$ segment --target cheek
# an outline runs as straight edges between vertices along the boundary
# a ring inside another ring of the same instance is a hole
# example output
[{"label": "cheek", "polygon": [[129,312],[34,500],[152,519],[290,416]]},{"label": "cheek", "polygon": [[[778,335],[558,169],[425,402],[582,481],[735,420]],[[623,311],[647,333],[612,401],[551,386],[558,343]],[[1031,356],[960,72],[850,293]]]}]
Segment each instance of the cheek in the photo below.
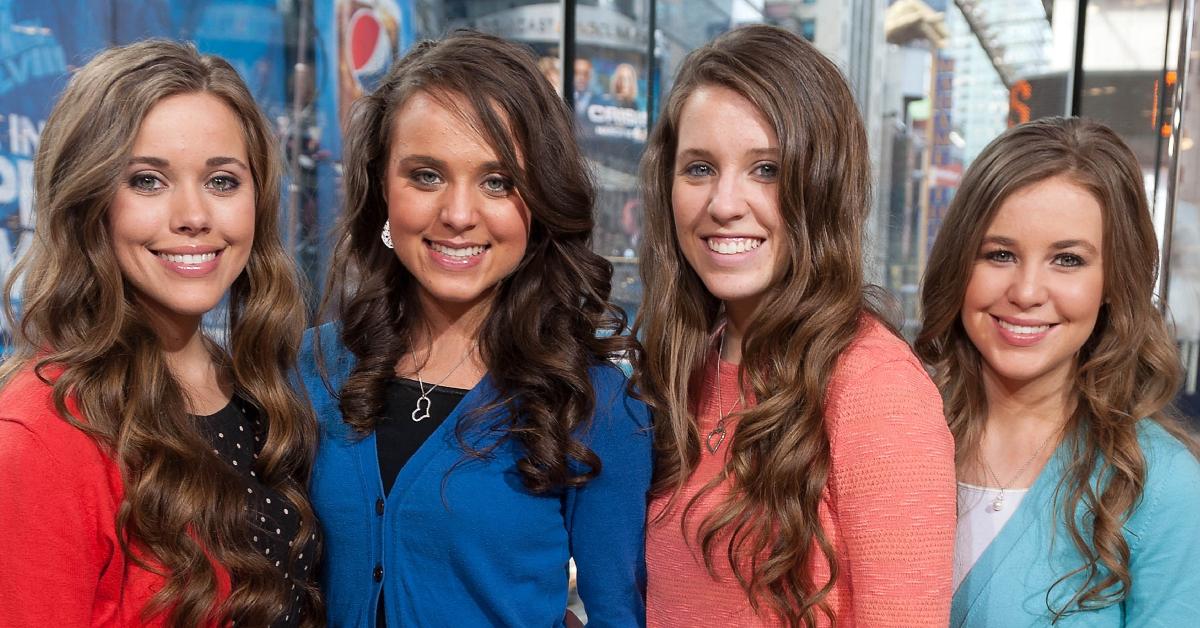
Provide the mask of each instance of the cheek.
[{"label": "cheek", "polygon": [[1095,320],[1103,301],[1103,280],[1101,272],[1097,271],[1076,278],[1076,280],[1066,284],[1057,290],[1059,307],[1064,315],[1080,321]]}]

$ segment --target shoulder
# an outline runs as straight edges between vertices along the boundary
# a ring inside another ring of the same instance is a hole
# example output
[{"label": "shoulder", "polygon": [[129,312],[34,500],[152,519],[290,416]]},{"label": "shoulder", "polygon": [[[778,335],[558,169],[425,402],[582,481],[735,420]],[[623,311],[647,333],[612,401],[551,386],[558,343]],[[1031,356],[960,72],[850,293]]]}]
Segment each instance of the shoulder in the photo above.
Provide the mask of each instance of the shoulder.
[{"label": "shoulder", "polygon": [[44,381],[29,368],[14,375],[0,391],[0,467],[0,476],[12,474],[26,481],[39,481],[48,479],[42,472],[49,472],[55,477],[87,474],[84,470],[91,469],[104,475],[115,467],[94,439],[70,423],[59,414],[54,403],[52,385]]},{"label": "shoulder", "polygon": [[315,406],[334,397],[334,391],[339,390],[353,367],[355,357],[341,342],[341,327],[339,323],[332,322],[306,330],[303,336],[298,359],[298,370],[306,390]]},{"label": "shoulder", "polygon": [[618,365],[610,362],[605,362],[589,368],[589,378],[593,387],[595,401],[591,433],[592,440],[601,440],[607,437],[619,440],[627,439],[630,435],[644,434],[648,436],[650,423],[649,412],[645,404],[630,394],[628,376]]},{"label": "shoulder", "polygon": [[1139,518],[1145,520],[1145,525],[1152,526],[1157,530],[1164,526],[1183,522],[1155,522],[1156,514],[1172,510],[1171,519],[1185,517],[1193,521],[1200,521],[1200,462],[1184,443],[1180,441],[1157,422],[1150,419],[1142,419],[1138,425],[1138,438],[1146,464],[1146,481],[1142,501],[1138,509]]},{"label": "shoulder", "polygon": [[933,418],[944,427],[940,394],[905,341],[894,334],[873,317],[865,317],[860,324],[858,334],[839,359],[829,383],[826,395],[828,413],[832,416],[858,415],[888,408],[912,412]]}]

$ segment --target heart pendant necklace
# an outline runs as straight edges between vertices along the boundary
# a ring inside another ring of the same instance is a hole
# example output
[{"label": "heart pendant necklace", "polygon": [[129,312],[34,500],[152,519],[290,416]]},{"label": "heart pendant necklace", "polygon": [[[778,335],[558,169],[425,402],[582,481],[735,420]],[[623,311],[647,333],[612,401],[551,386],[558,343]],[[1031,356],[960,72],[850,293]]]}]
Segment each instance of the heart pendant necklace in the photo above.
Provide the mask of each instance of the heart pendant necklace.
[{"label": "heart pendant necklace", "polygon": [[727,435],[726,420],[728,416],[733,410],[732,407],[729,412],[725,411],[722,397],[721,372],[720,358],[723,353],[723,349],[725,338],[725,333],[723,329],[719,346],[717,360],[717,376],[716,380],[718,413],[719,417],[717,424],[707,435],[705,442],[706,447],[711,454],[716,454],[725,439]]},{"label": "heart pendant necklace", "polygon": [[411,415],[412,422],[420,422],[431,416],[430,412],[431,402],[429,395],[439,386],[443,383],[460,367],[464,364],[467,358],[472,352],[475,346],[474,342],[467,350],[459,361],[441,380],[434,384],[426,391],[420,373],[420,368],[416,369],[415,374],[417,378],[420,394],[415,407]]}]

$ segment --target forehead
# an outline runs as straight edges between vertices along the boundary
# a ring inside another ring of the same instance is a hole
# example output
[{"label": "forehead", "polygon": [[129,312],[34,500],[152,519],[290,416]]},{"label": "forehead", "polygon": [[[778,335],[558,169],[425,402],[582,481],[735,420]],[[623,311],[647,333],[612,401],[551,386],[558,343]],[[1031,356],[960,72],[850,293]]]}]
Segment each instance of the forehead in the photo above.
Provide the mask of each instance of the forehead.
[{"label": "forehead", "polygon": [[[394,156],[412,152],[444,157],[454,156],[475,161],[498,161],[500,157],[488,140],[482,121],[472,105],[463,95],[452,92],[442,92],[434,94],[424,91],[417,91],[406,99],[394,116],[391,127],[391,151]],[[506,115],[493,109],[503,124],[507,125]],[[516,152],[520,158],[521,148],[516,145]]]},{"label": "forehead", "polygon": [[135,138],[133,150],[135,154],[166,152],[218,152],[225,155],[240,157],[245,162],[246,149],[244,135],[240,118],[226,102],[212,94],[198,92],[173,95],[162,99],[152,106],[142,120]]},{"label": "forehead", "polygon": [[988,236],[1003,236],[1030,245],[1068,240],[1084,240],[1099,249],[1104,237],[1104,212],[1099,201],[1090,191],[1065,176],[1056,176],[1026,186],[1009,195],[1000,205],[986,232]]},{"label": "forehead", "polygon": [[679,150],[686,150],[692,142],[702,141],[726,148],[763,147],[778,147],[778,140],[774,129],[763,112],[751,101],[737,92],[726,87],[713,85],[701,85],[689,94],[680,108],[678,124]]}]

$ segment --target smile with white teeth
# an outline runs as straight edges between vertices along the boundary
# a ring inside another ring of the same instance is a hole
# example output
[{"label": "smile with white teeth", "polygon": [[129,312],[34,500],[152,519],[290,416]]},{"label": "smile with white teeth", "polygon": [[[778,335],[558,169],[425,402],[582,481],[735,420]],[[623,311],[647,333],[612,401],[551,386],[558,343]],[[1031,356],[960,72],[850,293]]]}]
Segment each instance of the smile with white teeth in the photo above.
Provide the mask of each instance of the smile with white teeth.
[{"label": "smile with white teeth", "polygon": [[464,247],[452,247],[433,242],[429,242],[429,246],[435,251],[451,257],[461,258],[465,258],[480,254],[486,250],[486,246],[480,245]]},{"label": "smile with white teeth", "polygon": [[159,252],[154,253],[161,258],[171,263],[192,265],[199,264],[211,261],[215,259],[218,253],[216,250],[208,253],[196,254],[171,254]]},{"label": "smile with white teeth", "polygon": [[997,319],[999,325],[1006,330],[1018,335],[1032,335],[1041,333],[1047,331],[1052,325],[1046,324],[1035,326],[1024,326],[1012,324],[1000,319]]},{"label": "smile with white teeth", "polygon": [[710,237],[705,239],[707,245],[710,250],[719,254],[728,255],[741,253],[753,250],[757,248],[763,243],[764,239],[754,238],[724,238]]}]

